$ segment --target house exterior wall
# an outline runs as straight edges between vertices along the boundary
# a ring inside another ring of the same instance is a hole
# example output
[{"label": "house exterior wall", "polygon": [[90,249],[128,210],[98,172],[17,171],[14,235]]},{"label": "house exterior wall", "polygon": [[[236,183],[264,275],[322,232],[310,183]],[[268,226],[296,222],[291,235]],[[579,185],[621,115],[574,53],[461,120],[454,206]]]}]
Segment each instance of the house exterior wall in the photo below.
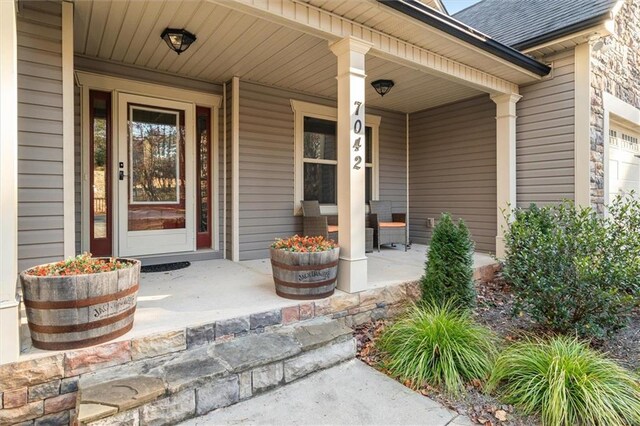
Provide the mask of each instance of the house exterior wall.
[{"label": "house exterior wall", "polygon": [[638,109],[640,106],[640,3],[632,0],[626,0],[616,16],[613,34],[600,39],[603,43],[602,48],[593,51],[591,57],[591,114],[590,125],[591,141],[590,178],[591,204],[600,213],[604,213],[605,193],[605,136],[605,115],[603,101],[605,91]]},{"label": "house exterior wall", "polygon": [[[240,260],[268,258],[268,248],[275,238],[289,236],[302,231],[301,217],[294,215],[294,176],[295,172],[294,145],[294,114],[291,107],[291,99],[335,107],[335,101],[241,81],[240,86]],[[393,201],[395,211],[406,211],[406,142],[404,114],[368,108],[365,113],[381,116],[379,143],[379,198]]]},{"label": "house exterior wall", "polygon": [[519,88],[522,99],[517,104],[516,150],[517,160],[517,203],[519,207],[526,207],[532,203],[542,205],[559,202],[565,199],[574,199],[575,189],[574,160],[574,127],[575,117],[574,105],[575,99],[574,50],[569,51],[542,59],[553,64],[552,78]]},{"label": "house exterior wall", "polygon": [[463,218],[469,228],[478,251],[495,252],[495,240],[497,233],[496,156],[496,107],[489,97],[483,96],[415,113],[410,115],[409,136],[409,154],[410,240],[415,243],[426,244],[430,242],[432,230],[426,226],[428,217],[438,219],[441,213],[448,212],[455,218]]},{"label": "house exterior wall", "polygon": [[37,2],[25,1],[17,18],[18,48],[18,144],[19,148],[18,167],[18,266],[20,270],[42,263],[61,259],[64,255],[63,184],[63,148],[62,53],[61,4],[57,2]]}]

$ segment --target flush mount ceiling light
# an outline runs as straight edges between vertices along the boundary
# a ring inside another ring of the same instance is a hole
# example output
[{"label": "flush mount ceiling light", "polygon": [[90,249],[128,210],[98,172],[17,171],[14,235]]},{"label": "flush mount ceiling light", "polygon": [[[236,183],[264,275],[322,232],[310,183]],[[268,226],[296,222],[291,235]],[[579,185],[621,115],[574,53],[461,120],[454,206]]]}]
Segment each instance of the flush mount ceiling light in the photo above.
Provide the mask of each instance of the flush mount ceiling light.
[{"label": "flush mount ceiling light", "polygon": [[161,37],[173,51],[175,51],[178,55],[187,50],[192,43],[196,40],[196,36],[189,32],[184,29],[177,29],[167,28],[162,32]]},{"label": "flush mount ceiling light", "polygon": [[391,80],[379,79],[381,80],[376,80],[371,83],[371,84],[378,94],[382,97],[389,92],[394,85],[394,82]]}]

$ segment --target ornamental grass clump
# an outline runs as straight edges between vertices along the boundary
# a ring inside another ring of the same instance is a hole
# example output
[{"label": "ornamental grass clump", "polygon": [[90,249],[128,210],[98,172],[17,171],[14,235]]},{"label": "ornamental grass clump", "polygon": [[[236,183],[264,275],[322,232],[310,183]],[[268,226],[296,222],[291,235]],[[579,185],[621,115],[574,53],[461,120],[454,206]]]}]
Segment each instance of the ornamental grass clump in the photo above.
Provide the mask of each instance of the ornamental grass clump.
[{"label": "ornamental grass clump", "polygon": [[84,253],[59,262],[36,266],[26,271],[26,274],[40,276],[63,276],[87,274],[93,274],[103,272],[107,272],[132,267],[131,263],[125,261],[121,261],[115,258],[93,258],[91,253]]},{"label": "ornamental grass clump", "polygon": [[379,348],[383,353],[383,366],[394,376],[403,380],[409,380],[418,386],[424,383],[440,387],[447,393],[454,395],[464,392],[464,383],[476,379],[482,381],[488,377],[497,353],[495,336],[490,330],[474,322],[467,311],[455,307],[449,302],[441,306],[435,305],[415,306],[396,322],[386,328],[377,343]]},{"label": "ornamental grass clump", "polygon": [[548,341],[536,340],[519,342],[509,347],[499,356],[487,386],[488,391],[498,389],[503,401],[517,406],[526,414],[540,414],[544,426],[595,425],[640,425],[640,391],[639,378],[574,338],[558,337]]},{"label": "ornamental grass clump", "polygon": [[455,224],[450,215],[444,212],[434,229],[427,258],[425,269],[425,274],[421,279],[422,297],[425,302],[440,305],[450,303],[463,308],[471,308],[475,303],[476,296],[473,278],[473,253],[474,245],[467,227],[462,219]]},{"label": "ornamental grass clump", "polygon": [[293,235],[292,237],[284,239],[277,239],[271,246],[271,248],[285,250],[285,251],[307,253],[322,252],[334,249],[339,246],[332,240],[320,236],[314,237]]}]

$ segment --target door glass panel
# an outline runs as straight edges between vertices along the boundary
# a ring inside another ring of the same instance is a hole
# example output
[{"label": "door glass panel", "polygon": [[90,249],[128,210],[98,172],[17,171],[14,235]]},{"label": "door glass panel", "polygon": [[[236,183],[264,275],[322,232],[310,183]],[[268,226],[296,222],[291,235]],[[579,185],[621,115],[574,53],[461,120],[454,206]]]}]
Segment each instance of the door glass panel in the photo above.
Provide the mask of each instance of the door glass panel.
[{"label": "door glass panel", "polygon": [[93,238],[107,238],[107,202],[106,179],[107,131],[107,99],[93,97],[93,188]]},{"label": "door glass panel", "polygon": [[211,207],[211,177],[212,173],[211,166],[211,139],[210,135],[211,119],[211,109],[197,106],[196,111],[196,138],[198,149],[197,168],[197,210],[197,248],[204,248],[211,247],[211,217],[210,213]]},{"label": "door glass panel", "polygon": [[184,154],[184,121],[181,112],[141,106],[130,105],[129,110],[129,227],[129,231],[172,229],[185,227]]},{"label": "door glass panel", "polygon": [[110,210],[111,182],[110,163],[111,101],[111,94],[106,92],[90,91],[90,112],[89,116],[90,124],[90,147],[89,151],[90,161],[90,251],[96,256],[106,256],[111,254],[111,225]]}]

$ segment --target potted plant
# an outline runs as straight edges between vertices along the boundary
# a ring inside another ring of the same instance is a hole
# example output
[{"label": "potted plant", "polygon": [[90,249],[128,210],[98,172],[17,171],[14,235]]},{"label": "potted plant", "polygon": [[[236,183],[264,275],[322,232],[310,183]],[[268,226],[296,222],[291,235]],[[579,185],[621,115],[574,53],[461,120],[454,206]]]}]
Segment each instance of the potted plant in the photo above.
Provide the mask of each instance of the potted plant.
[{"label": "potted plant", "polygon": [[321,236],[315,237],[303,237],[296,235],[290,238],[275,240],[270,249],[270,254],[273,276],[277,294],[282,297],[301,300],[314,299],[327,297],[333,294],[336,286],[337,271],[339,255],[339,248],[335,242]]},{"label": "potted plant", "polygon": [[51,350],[73,349],[102,343],[123,335],[132,328],[140,274],[140,261],[132,259],[108,258],[93,258],[89,252],[64,261],[41,265],[22,271],[20,278],[32,342],[36,348]]}]

